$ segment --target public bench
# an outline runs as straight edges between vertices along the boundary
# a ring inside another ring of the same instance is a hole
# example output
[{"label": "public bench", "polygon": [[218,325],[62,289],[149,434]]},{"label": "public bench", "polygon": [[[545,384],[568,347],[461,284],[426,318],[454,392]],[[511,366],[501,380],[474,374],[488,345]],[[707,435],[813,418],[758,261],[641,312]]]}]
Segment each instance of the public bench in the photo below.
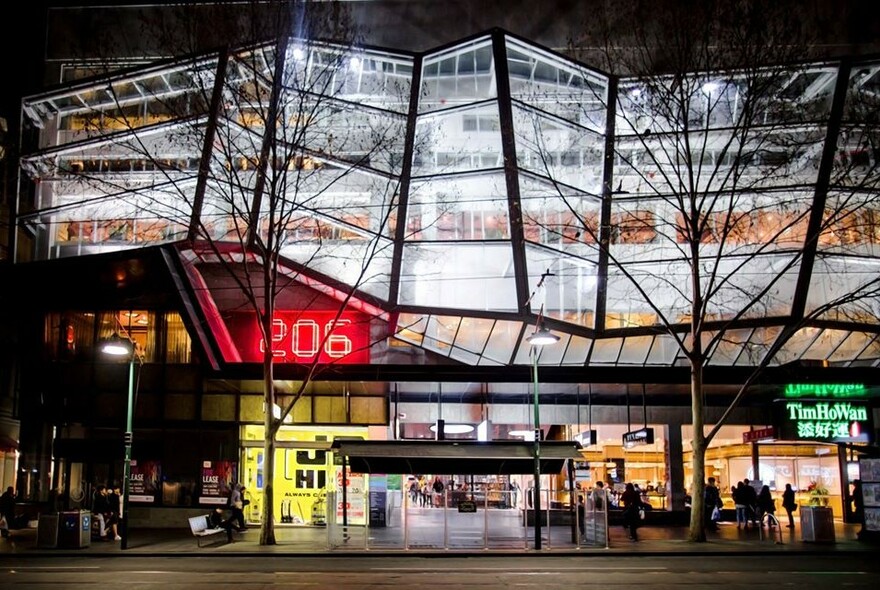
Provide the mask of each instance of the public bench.
[{"label": "public bench", "polygon": [[211,537],[218,534],[226,535],[226,530],[223,528],[213,528],[209,526],[209,522],[210,514],[193,517],[188,518],[192,534],[196,537],[198,546],[201,547],[200,543],[202,538]]}]

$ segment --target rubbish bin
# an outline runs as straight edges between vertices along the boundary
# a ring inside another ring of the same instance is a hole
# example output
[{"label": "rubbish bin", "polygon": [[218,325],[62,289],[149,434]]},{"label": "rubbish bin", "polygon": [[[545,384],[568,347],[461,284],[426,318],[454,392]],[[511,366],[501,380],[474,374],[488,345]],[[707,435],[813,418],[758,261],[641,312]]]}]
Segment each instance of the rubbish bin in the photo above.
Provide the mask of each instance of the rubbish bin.
[{"label": "rubbish bin", "polygon": [[37,534],[37,546],[40,548],[56,548],[58,543],[59,521],[59,515],[56,513],[52,514],[41,514],[38,519]]},{"label": "rubbish bin", "polygon": [[75,510],[60,513],[58,525],[58,548],[82,548],[89,547],[91,542],[91,511]]},{"label": "rubbish bin", "polygon": [[812,506],[799,506],[802,535],[802,540],[806,542],[835,542],[835,535],[832,509],[828,507]]}]

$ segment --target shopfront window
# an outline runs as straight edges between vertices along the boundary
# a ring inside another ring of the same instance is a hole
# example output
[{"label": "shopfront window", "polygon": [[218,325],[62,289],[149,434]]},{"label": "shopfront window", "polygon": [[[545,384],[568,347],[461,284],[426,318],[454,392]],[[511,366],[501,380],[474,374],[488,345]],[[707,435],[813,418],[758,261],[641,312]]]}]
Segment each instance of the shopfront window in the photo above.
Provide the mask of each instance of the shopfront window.
[{"label": "shopfront window", "polygon": [[[769,487],[778,507],[781,507],[781,497],[786,485],[791,484],[796,493],[796,502],[801,505],[830,506],[837,517],[843,515],[843,507],[838,456],[834,445],[802,443],[796,444],[778,441],[758,443],[758,470],[754,468],[752,456],[752,443],[743,443],[743,433],[752,429],[748,426],[733,425],[723,426],[710,444],[706,454],[706,478],[714,476],[726,508],[734,507],[730,489],[747,478],[751,484],[758,480]],[[685,479],[688,492],[692,487],[693,474],[691,444],[692,429],[687,425],[682,427],[683,435]]]},{"label": "shopfront window", "polygon": [[50,360],[96,359],[97,351],[95,344],[116,334],[132,338],[144,362],[157,362],[163,359],[168,363],[191,363],[193,359],[191,339],[180,315],[175,312],[161,312],[139,309],[113,311],[71,311],[46,314],[44,325],[44,351]]},{"label": "shopfront window", "polygon": [[[275,453],[274,494],[274,513],[279,524],[308,525],[318,522],[325,516],[327,492],[340,490],[342,467],[335,464],[329,448],[334,439],[339,437],[368,439],[368,428],[361,427],[328,429],[321,427],[283,427],[278,433]],[[241,481],[246,487],[246,496],[251,502],[246,509],[246,519],[251,522],[260,522],[265,473],[264,469],[263,426],[247,425],[242,427]],[[368,481],[368,475],[351,473],[349,477],[348,514],[350,524],[365,524],[366,510],[363,491]],[[336,493],[337,504],[342,502],[342,493]],[[337,505],[337,515],[341,521],[341,505]]]}]

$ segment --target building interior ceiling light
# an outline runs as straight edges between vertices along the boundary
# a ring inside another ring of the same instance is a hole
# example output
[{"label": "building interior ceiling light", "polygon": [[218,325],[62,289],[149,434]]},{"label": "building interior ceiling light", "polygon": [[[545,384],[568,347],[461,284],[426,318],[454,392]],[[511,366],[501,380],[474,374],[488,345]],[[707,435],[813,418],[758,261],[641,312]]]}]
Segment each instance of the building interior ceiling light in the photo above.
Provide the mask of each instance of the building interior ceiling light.
[{"label": "building interior ceiling light", "polygon": [[533,438],[534,434],[533,430],[512,430],[508,432],[508,436],[516,437],[520,437],[530,439],[528,438]]},{"label": "building interior ceiling light", "polygon": [[[456,424],[448,423],[444,425],[444,433],[449,434],[463,434],[472,432],[474,429],[474,425],[464,424]],[[432,432],[437,432],[437,428],[436,424],[432,424],[429,428]]]}]

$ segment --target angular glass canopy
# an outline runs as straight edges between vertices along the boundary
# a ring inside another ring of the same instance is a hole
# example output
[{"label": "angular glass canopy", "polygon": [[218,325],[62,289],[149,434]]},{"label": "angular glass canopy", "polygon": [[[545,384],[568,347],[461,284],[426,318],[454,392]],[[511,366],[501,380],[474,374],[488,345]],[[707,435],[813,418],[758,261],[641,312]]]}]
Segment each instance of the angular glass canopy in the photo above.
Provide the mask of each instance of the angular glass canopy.
[{"label": "angular glass canopy", "polygon": [[[561,342],[540,352],[539,363],[562,366],[606,365],[673,366],[681,361],[678,344],[660,329],[672,325],[685,333],[694,307],[690,279],[699,268],[707,322],[734,322],[720,341],[709,327],[713,366],[758,364],[799,308],[834,327],[805,325],[770,363],[815,359],[841,364],[876,364],[880,349],[875,327],[880,316],[876,285],[880,270],[880,182],[873,118],[880,104],[880,63],[866,59],[851,66],[835,145],[827,145],[839,63],[773,67],[755,72],[696,73],[680,78],[614,78],[533,43],[496,31],[418,55],[296,39],[281,50],[273,43],[138,67],[74,82],[23,101],[24,115],[39,132],[39,148],[22,156],[22,167],[33,184],[15,222],[32,237],[33,250],[19,258],[60,258],[194,240],[232,245],[280,239],[284,261],[363,297],[398,314],[392,337],[468,365],[528,364],[537,315]],[[668,109],[662,101],[680,83],[681,108]],[[774,91],[750,105],[758,79]],[[828,304],[855,291],[865,296],[827,310]],[[281,81],[273,85],[275,60],[283,64]],[[697,239],[699,259],[688,248]],[[812,242],[809,227],[820,227]]]}]

